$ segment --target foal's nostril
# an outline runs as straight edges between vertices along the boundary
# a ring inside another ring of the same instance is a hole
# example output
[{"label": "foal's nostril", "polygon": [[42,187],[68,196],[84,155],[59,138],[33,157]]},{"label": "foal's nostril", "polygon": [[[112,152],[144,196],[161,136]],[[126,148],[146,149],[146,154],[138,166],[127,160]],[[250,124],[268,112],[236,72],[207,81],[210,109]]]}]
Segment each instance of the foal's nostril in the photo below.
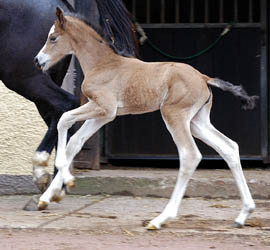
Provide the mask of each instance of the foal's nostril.
[{"label": "foal's nostril", "polygon": [[39,61],[37,57],[34,58],[34,63],[37,64],[39,63]]},{"label": "foal's nostril", "polygon": [[35,65],[39,68],[40,68],[41,64],[40,66],[39,61],[37,57],[35,57],[34,60]]}]

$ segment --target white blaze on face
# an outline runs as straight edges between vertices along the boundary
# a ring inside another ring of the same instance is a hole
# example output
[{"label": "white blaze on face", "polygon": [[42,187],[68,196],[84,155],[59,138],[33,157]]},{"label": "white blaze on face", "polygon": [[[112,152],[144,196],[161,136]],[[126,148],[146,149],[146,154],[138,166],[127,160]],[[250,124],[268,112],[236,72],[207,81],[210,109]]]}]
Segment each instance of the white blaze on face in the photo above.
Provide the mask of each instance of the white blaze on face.
[{"label": "white blaze on face", "polygon": [[[40,65],[41,65],[43,66],[41,67],[45,69],[47,65],[46,65],[50,60],[50,55],[47,54],[43,52],[45,50],[46,44],[45,42],[45,44],[38,54],[37,57],[38,60]],[[55,25],[53,25],[50,30],[48,36],[48,37],[55,32]]]},{"label": "white blaze on face", "polygon": [[48,37],[55,32],[55,25],[53,25],[50,30],[48,36]]}]

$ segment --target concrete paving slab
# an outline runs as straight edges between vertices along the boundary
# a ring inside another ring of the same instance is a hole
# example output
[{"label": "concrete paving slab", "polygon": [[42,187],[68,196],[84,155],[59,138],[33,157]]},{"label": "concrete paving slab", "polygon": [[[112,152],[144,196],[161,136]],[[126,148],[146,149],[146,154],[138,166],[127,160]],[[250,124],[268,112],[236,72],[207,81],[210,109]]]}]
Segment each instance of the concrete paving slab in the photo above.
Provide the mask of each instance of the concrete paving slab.
[{"label": "concrete paving slab", "polygon": [[[46,211],[23,211],[22,207],[30,197],[28,196],[0,196],[0,229],[41,229],[91,231],[101,233],[124,232],[132,234],[147,232],[144,227],[145,222],[153,218],[159,214],[168,202],[168,199],[160,198],[119,196],[79,196],[69,195],[59,204],[52,203]],[[233,222],[241,208],[241,202],[238,200],[187,198],[183,200],[178,219],[168,222],[160,232],[165,233],[178,233],[186,236],[194,234],[213,236],[221,235],[228,237],[233,234],[239,237],[247,237],[256,238],[270,245],[270,240],[269,236],[270,228],[270,200],[256,200],[257,208],[247,222],[247,226],[242,229],[237,229],[232,227]]]}]

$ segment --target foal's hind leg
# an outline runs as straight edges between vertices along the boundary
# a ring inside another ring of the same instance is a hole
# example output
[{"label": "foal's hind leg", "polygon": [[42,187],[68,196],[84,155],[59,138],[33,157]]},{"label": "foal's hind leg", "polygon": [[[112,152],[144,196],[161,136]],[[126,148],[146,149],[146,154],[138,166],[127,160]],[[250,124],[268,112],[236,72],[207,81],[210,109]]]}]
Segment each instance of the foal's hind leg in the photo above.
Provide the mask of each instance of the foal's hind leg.
[{"label": "foal's hind leg", "polygon": [[235,221],[235,226],[240,227],[244,225],[247,218],[253,211],[255,208],[255,204],[253,200],[246,182],[242,169],[240,161],[238,146],[235,142],[225,136],[217,130],[213,126],[210,121],[210,117],[211,101],[206,105],[204,106],[192,120],[191,125],[191,130],[193,135],[207,144],[216,150],[224,159],[227,163],[231,170],[234,177],[240,193],[243,205],[242,209],[239,215]]},{"label": "foal's hind leg", "polygon": [[178,149],[179,156],[180,160],[180,168],[178,177],[177,182],[172,195],[169,202],[161,214],[150,222],[146,229],[159,229],[167,220],[171,218],[176,218],[180,204],[185,192],[188,182],[195,170],[201,159],[201,155],[195,143],[190,130],[190,121],[193,115],[194,115],[194,111],[185,109],[185,110],[172,106],[168,106],[164,105],[161,110],[163,118],[174,140]]}]

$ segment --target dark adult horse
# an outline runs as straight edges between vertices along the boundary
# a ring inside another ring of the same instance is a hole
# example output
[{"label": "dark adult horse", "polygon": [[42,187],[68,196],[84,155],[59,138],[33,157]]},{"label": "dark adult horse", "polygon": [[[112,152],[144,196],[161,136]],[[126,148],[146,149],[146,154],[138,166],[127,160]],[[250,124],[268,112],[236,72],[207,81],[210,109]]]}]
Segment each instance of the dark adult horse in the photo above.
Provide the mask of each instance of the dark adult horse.
[{"label": "dark adult horse", "polygon": [[[43,167],[47,166],[50,154],[57,142],[57,122],[63,113],[78,106],[80,102],[79,98],[72,95],[61,88],[63,80],[68,68],[71,57],[67,57],[46,74],[44,74],[34,66],[33,59],[46,40],[48,32],[55,19],[55,10],[58,5],[66,11],[72,11],[72,6],[65,0],[0,0],[0,80],[2,80],[6,87],[34,102],[40,114],[47,125],[48,129],[41,143],[38,147],[32,159],[33,165],[33,173],[34,181],[42,192],[45,190],[50,180],[50,176]],[[101,32],[117,53],[127,56],[134,56],[136,46],[134,34],[127,10],[120,0],[85,0],[89,8],[86,19],[90,23]]]}]

